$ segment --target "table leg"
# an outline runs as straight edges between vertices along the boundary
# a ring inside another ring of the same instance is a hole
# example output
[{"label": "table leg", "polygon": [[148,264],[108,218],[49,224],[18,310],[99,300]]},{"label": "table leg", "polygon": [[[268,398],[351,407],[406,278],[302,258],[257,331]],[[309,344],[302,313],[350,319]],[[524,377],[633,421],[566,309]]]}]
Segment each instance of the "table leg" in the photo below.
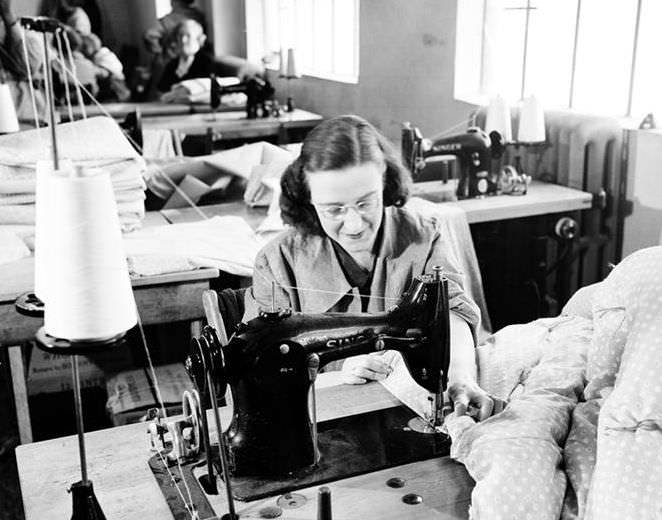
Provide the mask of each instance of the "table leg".
[{"label": "table leg", "polygon": [[32,443],[32,432],[26,382],[26,372],[24,366],[22,349],[20,345],[14,345],[8,347],[10,374],[13,390],[20,444]]}]

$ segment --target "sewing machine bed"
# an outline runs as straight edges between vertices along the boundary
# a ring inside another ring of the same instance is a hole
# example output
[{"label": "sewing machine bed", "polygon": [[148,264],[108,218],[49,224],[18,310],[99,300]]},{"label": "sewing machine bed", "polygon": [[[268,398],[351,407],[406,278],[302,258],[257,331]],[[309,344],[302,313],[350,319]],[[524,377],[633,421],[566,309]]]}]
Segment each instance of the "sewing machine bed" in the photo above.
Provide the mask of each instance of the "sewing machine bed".
[{"label": "sewing machine bed", "polygon": [[[318,435],[321,458],[320,465],[286,478],[254,478],[248,477],[232,478],[233,494],[240,501],[250,501],[287,493],[296,490],[409,463],[448,455],[450,448],[450,439],[445,435],[438,433],[420,433],[408,427],[408,422],[417,416],[408,407],[401,406],[335,419],[318,424]],[[181,465],[181,474],[175,466],[169,470],[185,479],[201,519],[215,514],[197,479],[206,473],[205,460]],[[158,454],[149,459],[149,465],[175,518],[190,518],[174,485]]]}]

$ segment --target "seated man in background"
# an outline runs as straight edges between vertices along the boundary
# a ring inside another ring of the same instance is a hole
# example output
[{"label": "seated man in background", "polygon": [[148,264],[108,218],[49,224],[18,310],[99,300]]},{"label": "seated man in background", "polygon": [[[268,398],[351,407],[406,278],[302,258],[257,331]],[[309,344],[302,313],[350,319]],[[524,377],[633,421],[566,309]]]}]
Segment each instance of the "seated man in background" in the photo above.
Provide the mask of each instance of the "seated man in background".
[{"label": "seated man in background", "polygon": [[[46,104],[42,91],[38,89],[33,90],[35,107],[33,108],[28,77],[28,65],[31,72],[33,81],[39,81],[43,79],[42,67],[43,63],[43,51],[41,41],[37,35],[29,32],[25,32],[28,60],[26,64],[22,41],[23,31],[13,10],[11,0],[0,0],[0,68],[5,72],[0,80],[8,84],[10,89],[19,121],[35,124],[35,117],[44,120],[46,112]],[[33,113],[36,107],[37,114]]]},{"label": "seated man in background", "polygon": [[193,19],[186,19],[179,24],[177,32],[177,56],[170,60],[166,65],[158,85],[158,92],[167,92],[175,84],[183,80],[207,77],[213,72],[213,59],[203,48],[206,38],[202,25]]}]

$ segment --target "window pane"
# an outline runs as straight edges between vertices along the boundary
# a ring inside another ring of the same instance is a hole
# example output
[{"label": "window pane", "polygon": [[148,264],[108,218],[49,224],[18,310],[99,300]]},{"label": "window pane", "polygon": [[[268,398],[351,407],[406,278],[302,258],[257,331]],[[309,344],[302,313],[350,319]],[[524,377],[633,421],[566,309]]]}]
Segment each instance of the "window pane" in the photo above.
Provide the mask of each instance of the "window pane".
[{"label": "window pane", "polygon": [[526,0],[494,0],[485,3],[486,11],[486,20],[484,54],[483,86],[485,95],[492,96],[499,94],[511,103],[516,102],[520,96],[522,73],[522,62],[524,43],[525,10],[516,8],[526,6]]},{"label": "window pane", "polygon": [[484,0],[464,0],[457,5],[456,43],[455,58],[455,96],[472,100],[481,95],[484,89],[481,83],[482,37],[484,15],[483,10]]},{"label": "window pane", "polygon": [[660,31],[660,20],[662,20],[662,2],[658,0],[644,0],[642,4],[637,57],[633,95],[632,115],[639,118],[654,111],[658,125],[662,116],[662,68],[659,56],[662,45],[662,31]]},{"label": "window pane", "polygon": [[155,0],[155,8],[157,20],[164,16],[171,12],[172,10],[171,0]]},{"label": "window pane", "polygon": [[296,21],[295,6],[293,0],[280,0],[279,18],[277,18],[279,21],[279,27],[280,43],[279,47],[284,49],[284,51],[295,46],[295,33]]},{"label": "window pane", "polygon": [[569,102],[569,95],[572,65],[572,54],[575,32],[577,0],[535,0],[530,3],[536,9],[531,11],[529,27],[527,65],[525,87],[525,97],[532,94],[536,95],[541,101],[545,107],[567,107]]},{"label": "window pane", "polygon": [[311,0],[298,0],[296,6],[296,14],[297,18],[296,31],[296,56],[299,73],[312,71],[313,67],[313,5]]},{"label": "window pane", "polygon": [[315,70],[320,73],[331,73],[333,60],[333,3],[328,0],[317,0],[314,4],[314,37],[313,66]]},{"label": "window pane", "polygon": [[[334,43],[333,72],[337,74],[346,75],[350,75],[354,74],[354,50],[356,47],[355,36],[356,38],[356,26],[349,21],[357,19],[355,11],[356,9],[354,0],[334,0],[334,21]],[[349,22],[348,25],[341,22]]]},{"label": "window pane", "polygon": [[[341,81],[356,82],[358,74],[358,0],[245,0],[247,27],[247,44],[249,58],[256,61],[281,49],[286,57],[289,48],[294,48],[296,55],[297,71],[301,74],[315,75]],[[272,68],[278,68],[278,60],[274,60],[268,65]]]},{"label": "window pane", "polygon": [[622,115],[626,113],[637,0],[621,0],[607,3],[602,0],[583,0],[579,30],[574,102],[572,107],[583,111],[617,115]]}]

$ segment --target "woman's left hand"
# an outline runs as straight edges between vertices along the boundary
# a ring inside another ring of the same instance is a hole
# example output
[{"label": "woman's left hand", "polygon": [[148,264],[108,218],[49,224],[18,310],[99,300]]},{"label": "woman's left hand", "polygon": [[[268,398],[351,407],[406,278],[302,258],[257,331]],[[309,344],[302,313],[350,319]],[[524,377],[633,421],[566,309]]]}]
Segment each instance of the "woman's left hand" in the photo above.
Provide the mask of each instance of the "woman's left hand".
[{"label": "woman's left hand", "polygon": [[484,420],[491,416],[494,408],[494,403],[492,399],[477,383],[473,378],[465,378],[449,382],[447,393],[449,398],[453,404],[455,414],[459,417],[467,414],[470,407],[477,410],[477,417],[473,417],[480,421]]}]

